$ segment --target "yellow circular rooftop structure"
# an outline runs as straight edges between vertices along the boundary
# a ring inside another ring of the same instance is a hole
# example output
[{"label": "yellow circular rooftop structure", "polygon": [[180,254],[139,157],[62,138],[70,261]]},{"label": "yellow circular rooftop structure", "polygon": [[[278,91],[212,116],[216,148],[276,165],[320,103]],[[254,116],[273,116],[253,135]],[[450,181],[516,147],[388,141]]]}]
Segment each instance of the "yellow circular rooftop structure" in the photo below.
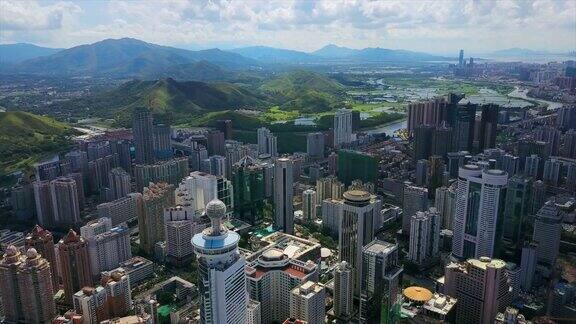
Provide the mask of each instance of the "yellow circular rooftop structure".
[{"label": "yellow circular rooftop structure", "polygon": [[370,199],[370,193],[367,192],[363,190],[350,190],[345,192],[344,191],[343,197],[348,200],[354,202],[360,202],[369,201]]},{"label": "yellow circular rooftop structure", "polygon": [[408,299],[415,302],[424,303],[430,300],[433,296],[432,292],[429,290],[425,288],[416,286],[410,286],[412,287],[405,288],[403,291],[403,295]]}]

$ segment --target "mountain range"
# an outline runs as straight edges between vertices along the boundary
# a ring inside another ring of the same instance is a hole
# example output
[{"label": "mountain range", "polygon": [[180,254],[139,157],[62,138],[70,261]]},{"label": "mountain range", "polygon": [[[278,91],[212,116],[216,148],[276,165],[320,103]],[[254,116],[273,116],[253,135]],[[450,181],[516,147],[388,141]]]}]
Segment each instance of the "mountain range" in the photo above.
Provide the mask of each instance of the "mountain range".
[{"label": "mountain range", "polygon": [[[226,51],[215,48],[195,51],[149,43],[130,38],[108,39],[91,44],[77,46],[67,49],[51,49],[28,44],[20,44],[0,45],[0,73],[17,73],[64,76],[97,76],[119,78],[135,78],[154,79],[168,77],[208,81],[212,79],[224,79],[235,78],[234,73],[225,74],[231,71],[273,69],[277,63],[285,64],[318,63],[328,60],[336,61],[343,60],[360,62],[365,61],[384,61],[397,62],[446,60],[450,58],[424,53],[401,50],[395,50],[379,48],[367,48],[359,50],[329,45],[312,53],[261,46],[243,47]],[[211,76],[219,74],[217,78]]]}]

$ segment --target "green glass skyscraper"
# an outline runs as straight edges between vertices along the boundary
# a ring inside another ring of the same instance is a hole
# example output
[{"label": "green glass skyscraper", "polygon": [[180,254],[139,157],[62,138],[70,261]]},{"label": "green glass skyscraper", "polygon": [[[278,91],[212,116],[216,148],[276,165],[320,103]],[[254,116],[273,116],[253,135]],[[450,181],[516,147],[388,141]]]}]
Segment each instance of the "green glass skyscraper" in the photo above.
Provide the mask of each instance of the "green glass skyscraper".
[{"label": "green glass skyscraper", "polygon": [[246,156],[233,166],[233,171],[232,180],[234,191],[234,205],[235,203],[234,213],[237,217],[254,225],[258,225],[262,223],[264,206],[266,198],[265,193],[264,168],[253,158]]},{"label": "green glass skyscraper", "polygon": [[338,179],[346,185],[350,185],[352,181],[358,179],[364,182],[370,182],[375,184],[377,173],[378,162],[376,158],[370,154],[358,151],[350,150],[338,150]]}]

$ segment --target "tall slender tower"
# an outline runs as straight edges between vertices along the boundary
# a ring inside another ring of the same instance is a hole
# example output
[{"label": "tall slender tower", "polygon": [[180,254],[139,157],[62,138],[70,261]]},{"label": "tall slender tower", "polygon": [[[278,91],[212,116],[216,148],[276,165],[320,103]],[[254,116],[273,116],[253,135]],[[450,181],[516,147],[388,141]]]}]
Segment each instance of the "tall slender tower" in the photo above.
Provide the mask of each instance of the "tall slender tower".
[{"label": "tall slender tower", "polygon": [[46,259],[49,264],[52,272],[52,276],[53,291],[56,292],[59,290],[59,277],[55,251],[55,245],[53,239],[52,233],[44,229],[37,224],[30,233],[26,237],[26,249],[34,248],[42,257]]},{"label": "tall slender tower", "polygon": [[155,162],[154,153],[154,134],[153,119],[147,108],[139,108],[133,112],[133,132],[136,155],[136,164],[151,164]]},{"label": "tall slender tower", "polygon": [[334,268],[334,315],[340,319],[345,320],[349,319],[353,312],[353,276],[352,269],[346,261],[342,261]]},{"label": "tall slender tower", "polygon": [[278,229],[283,231],[288,234],[293,234],[294,230],[293,199],[293,161],[288,158],[279,158],[275,164],[275,176],[274,180],[275,184],[274,196],[275,212],[274,226]]},{"label": "tall slender tower", "polygon": [[7,247],[7,248],[5,253],[0,261],[0,295],[2,298],[2,305],[4,309],[4,320],[9,323],[17,323],[23,315],[22,310],[22,298],[18,284],[18,269],[22,262],[21,259],[21,253],[15,246],[11,245]]},{"label": "tall slender tower", "polygon": [[345,144],[349,144],[352,140],[352,111],[348,109],[339,109],[336,113],[334,117],[334,128],[333,126],[334,134],[334,146],[338,148]]},{"label": "tall slender tower", "polygon": [[216,199],[209,202],[206,206],[206,216],[211,220],[211,226],[192,238],[193,247],[198,259],[199,269],[198,283],[201,299],[200,311],[201,323],[245,323],[248,299],[244,269],[246,260],[239,254],[238,247],[240,236],[235,232],[229,231],[222,225],[226,212],[226,205],[221,201]]},{"label": "tall slender tower", "polygon": [[55,220],[58,224],[71,225],[78,223],[81,219],[80,214],[78,191],[76,182],[73,178],[65,177],[60,177],[51,181],[50,183],[52,202]]},{"label": "tall slender tower", "polygon": [[90,262],[87,242],[72,229],[58,242],[58,253],[64,290],[66,298],[71,306],[73,302],[73,295],[83,287],[92,285]]}]

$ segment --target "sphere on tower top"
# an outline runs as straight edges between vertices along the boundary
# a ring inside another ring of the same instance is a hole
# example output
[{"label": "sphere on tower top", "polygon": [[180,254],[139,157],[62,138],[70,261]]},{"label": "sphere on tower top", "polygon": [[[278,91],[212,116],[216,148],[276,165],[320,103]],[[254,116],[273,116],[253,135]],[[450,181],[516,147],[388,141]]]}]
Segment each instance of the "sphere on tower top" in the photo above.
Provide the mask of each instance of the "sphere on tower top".
[{"label": "sphere on tower top", "polygon": [[226,213],[226,205],[221,200],[217,199],[212,199],[206,206],[206,213],[205,211],[206,216],[212,219],[224,218]]}]

